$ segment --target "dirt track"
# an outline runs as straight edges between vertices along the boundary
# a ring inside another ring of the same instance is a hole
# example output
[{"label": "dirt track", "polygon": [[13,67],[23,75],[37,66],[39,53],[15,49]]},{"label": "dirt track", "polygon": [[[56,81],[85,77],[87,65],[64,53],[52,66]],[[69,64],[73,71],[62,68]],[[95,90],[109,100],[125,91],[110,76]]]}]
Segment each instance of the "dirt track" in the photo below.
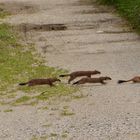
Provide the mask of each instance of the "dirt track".
[{"label": "dirt track", "polygon": [[[69,102],[56,103],[50,107],[51,109],[43,111],[33,107],[24,106],[20,107],[15,107],[13,112],[7,114],[2,112],[0,114],[0,139],[5,140],[30,140],[34,135],[38,137],[43,136],[49,136],[48,139],[87,140],[140,140],[140,88],[139,84],[129,84],[117,85],[117,79],[128,79],[133,76],[140,74],[140,57],[139,36],[134,33],[128,28],[126,26],[125,22],[116,15],[112,14],[108,8],[102,7],[98,7],[94,4],[92,5],[88,2],[76,0],[19,0],[12,0],[13,9],[16,4],[24,7],[22,10],[17,8],[14,12],[14,15],[7,19],[6,22],[16,25],[24,23],[28,24],[27,40],[35,43],[38,51],[45,57],[47,64],[57,67],[68,69],[69,71],[82,70],[92,70],[96,69],[101,71],[103,76],[111,76],[113,80],[106,85],[101,86],[99,85],[87,85],[81,86],[81,92],[87,97],[77,100],[73,100]],[[68,116],[61,116],[60,113],[64,106],[69,107],[76,115]],[[7,2],[11,0],[0,0],[0,2]],[[64,138],[62,138],[64,134],[68,135]]]}]

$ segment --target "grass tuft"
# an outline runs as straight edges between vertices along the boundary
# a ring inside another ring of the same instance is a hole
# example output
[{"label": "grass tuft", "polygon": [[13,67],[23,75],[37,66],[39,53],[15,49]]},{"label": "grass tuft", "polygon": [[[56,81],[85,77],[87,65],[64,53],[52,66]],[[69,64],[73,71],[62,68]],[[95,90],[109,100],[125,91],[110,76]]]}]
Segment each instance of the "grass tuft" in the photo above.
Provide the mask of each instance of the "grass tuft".
[{"label": "grass tuft", "polygon": [[2,19],[10,15],[10,13],[6,11],[2,8],[0,8],[0,19]]},{"label": "grass tuft", "polygon": [[61,115],[62,116],[70,116],[75,115],[75,113],[67,110],[62,110]]},{"label": "grass tuft", "polygon": [[19,98],[13,103],[16,104],[24,103],[30,100],[32,98],[28,96],[23,96]]},{"label": "grass tuft", "polygon": [[3,111],[5,112],[12,112],[14,110],[10,109],[6,109],[6,110]]}]

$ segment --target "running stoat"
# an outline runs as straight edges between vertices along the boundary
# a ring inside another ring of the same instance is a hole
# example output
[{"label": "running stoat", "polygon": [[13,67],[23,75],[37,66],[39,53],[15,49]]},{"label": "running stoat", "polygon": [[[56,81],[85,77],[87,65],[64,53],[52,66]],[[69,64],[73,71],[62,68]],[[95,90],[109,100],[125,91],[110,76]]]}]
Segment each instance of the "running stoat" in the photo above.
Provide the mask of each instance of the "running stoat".
[{"label": "running stoat", "polygon": [[22,86],[23,85],[33,86],[38,85],[42,85],[47,84],[51,86],[55,86],[54,85],[53,83],[57,81],[62,81],[56,78],[49,78],[47,79],[33,79],[29,81],[24,83],[22,83],[18,84]]},{"label": "running stoat", "polygon": [[74,83],[73,84],[73,85],[78,84],[92,83],[96,83],[107,84],[103,81],[106,80],[113,80],[111,78],[106,76],[106,77],[92,78],[90,78],[86,77],[88,78],[83,78],[78,81]]},{"label": "running stoat", "polygon": [[131,81],[135,83],[140,83],[140,76],[136,76],[131,79],[129,80],[118,80],[119,85],[120,84],[126,82],[130,82]]},{"label": "running stoat", "polygon": [[92,71],[76,71],[69,74],[60,75],[60,77],[63,77],[70,76],[69,81],[68,79],[68,83],[69,83],[73,80],[78,77],[83,76],[91,77],[91,75],[100,74],[101,74],[101,72],[96,70]]}]

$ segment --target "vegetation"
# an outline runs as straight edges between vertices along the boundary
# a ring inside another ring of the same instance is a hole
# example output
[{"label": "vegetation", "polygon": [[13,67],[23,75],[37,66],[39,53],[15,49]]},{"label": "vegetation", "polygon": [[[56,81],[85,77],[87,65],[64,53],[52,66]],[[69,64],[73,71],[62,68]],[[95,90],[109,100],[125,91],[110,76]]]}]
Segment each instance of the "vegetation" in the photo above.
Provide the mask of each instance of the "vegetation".
[{"label": "vegetation", "polygon": [[140,33],[140,0],[96,0],[103,4],[107,4],[115,6],[115,7],[118,11],[120,14],[121,15],[126,18],[134,29]]},{"label": "vegetation", "polygon": [[65,109],[66,110],[62,110],[61,115],[62,116],[70,116],[75,115],[75,113],[67,110]]},{"label": "vegetation", "polygon": [[[10,13],[6,11],[3,8],[0,7],[0,17],[2,19],[11,14]],[[1,6],[1,5],[0,5]]]},{"label": "vegetation", "polygon": [[6,110],[3,111],[5,112],[12,112],[14,110],[10,109],[6,109]]},{"label": "vegetation", "polygon": [[32,98],[28,96],[23,96],[19,98],[15,101],[15,104],[19,104],[24,102],[24,103],[30,100]]},{"label": "vegetation", "polygon": [[[36,103],[35,101],[28,103],[32,105],[36,104],[37,100],[45,100],[49,98],[49,97],[56,96],[66,95],[71,93],[75,91],[75,88],[72,87],[61,83],[54,87],[50,87],[46,85],[42,86],[30,87],[26,86],[20,87],[19,88],[18,83],[27,81],[30,79],[35,78],[54,77],[58,77],[59,74],[66,73],[66,70],[60,69],[56,69],[52,67],[46,66],[43,61],[35,50],[33,45],[27,46],[29,45],[21,45],[18,40],[19,40],[19,37],[13,32],[12,27],[6,24],[0,24],[0,76],[0,83],[1,81],[0,88],[0,95],[1,99],[9,99],[13,98],[14,101],[13,104],[22,104],[30,100],[36,99]],[[19,97],[17,98],[17,91],[21,91],[25,95]],[[26,96],[26,93],[29,93],[30,91],[30,96]],[[4,103],[0,102],[2,103],[0,104],[6,104]]]}]

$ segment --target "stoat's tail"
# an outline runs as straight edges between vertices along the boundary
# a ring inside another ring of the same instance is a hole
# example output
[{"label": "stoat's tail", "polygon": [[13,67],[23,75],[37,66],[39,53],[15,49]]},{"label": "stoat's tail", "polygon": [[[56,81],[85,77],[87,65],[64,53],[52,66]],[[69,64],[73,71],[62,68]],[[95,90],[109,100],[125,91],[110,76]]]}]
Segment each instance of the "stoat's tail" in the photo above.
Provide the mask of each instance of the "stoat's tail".
[{"label": "stoat's tail", "polygon": [[72,84],[75,85],[79,83],[79,81],[75,82]]},{"label": "stoat's tail", "polygon": [[66,74],[62,75],[59,75],[59,77],[63,77],[70,76],[70,74]]},{"label": "stoat's tail", "polygon": [[19,83],[20,87],[21,86],[28,84],[28,82],[24,83]]},{"label": "stoat's tail", "polygon": [[120,84],[126,82],[132,81],[132,79],[128,80],[118,80],[118,84]]}]

